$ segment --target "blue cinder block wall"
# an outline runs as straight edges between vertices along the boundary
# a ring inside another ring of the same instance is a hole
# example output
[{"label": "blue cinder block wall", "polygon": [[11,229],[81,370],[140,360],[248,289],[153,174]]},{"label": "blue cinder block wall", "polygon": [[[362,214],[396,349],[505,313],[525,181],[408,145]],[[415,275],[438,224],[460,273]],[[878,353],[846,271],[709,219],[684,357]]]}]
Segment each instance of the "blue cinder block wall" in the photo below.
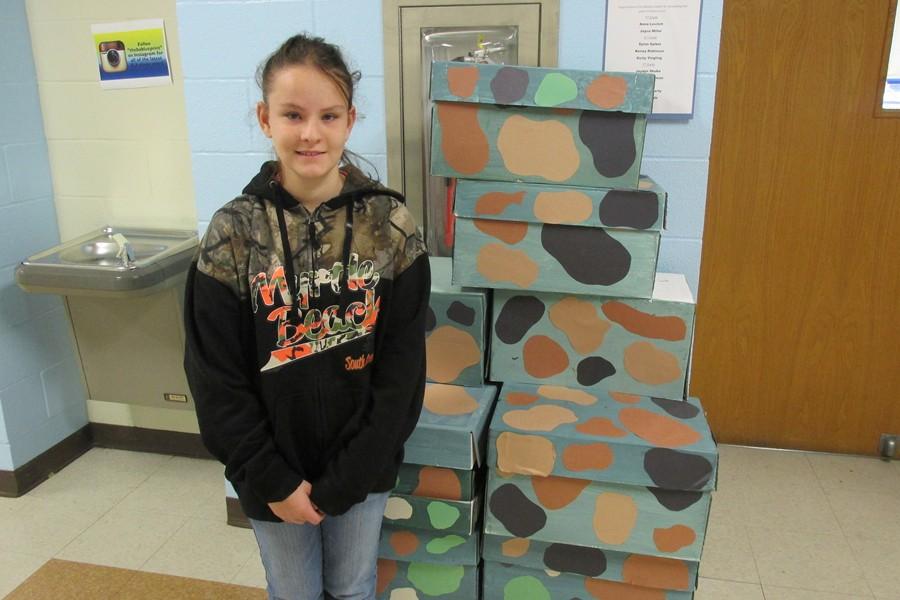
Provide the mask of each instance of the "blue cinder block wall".
[{"label": "blue cinder block wall", "polygon": [[69,325],[61,298],[57,296],[26,294],[15,285],[14,272],[18,263],[26,257],[57,244],[59,237],[47,150],[24,0],[4,0],[0,5],[0,179],[0,470],[15,470],[87,424],[86,399]]},{"label": "blue cinder block wall", "polygon": [[[185,89],[199,228],[204,231],[213,211],[236,195],[258,168],[260,163],[271,156],[269,141],[258,132],[253,108],[260,95],[253,76],[256,67],[281,40],[301,30],[316,34],[340,45],[363,76],[356,101],[361,117],[355,128],[348,146],[374,164],[385,178],[386,162],[382,13],[381,0],[241,0],[224,3],[205,0],[176,0],[185,79]],[[703,1],[694,117],[686,121],[651,121],[647,131],[643,170],[670,191],[668,222],[660,253],[660,270],[685,273],[693,290],[697,290],[708,172],[722,8],[721,0]],[[559,67],[600,69],[602,65],[606,0],[560,0]]]}]

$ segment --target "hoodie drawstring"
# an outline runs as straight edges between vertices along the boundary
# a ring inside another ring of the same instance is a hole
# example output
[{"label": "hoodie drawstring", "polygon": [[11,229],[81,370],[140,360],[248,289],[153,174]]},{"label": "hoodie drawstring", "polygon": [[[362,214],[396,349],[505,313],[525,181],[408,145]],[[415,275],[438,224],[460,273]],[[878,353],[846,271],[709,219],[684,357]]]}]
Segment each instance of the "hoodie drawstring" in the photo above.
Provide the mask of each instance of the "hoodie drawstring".
[{"label": "hoodie drawstring", "polygon": [[[345,227],[341,259],[343,264],[339,281],[339,296],[338,315],[342,317],[348,305],[349,269],[350,255],[352,246],[355,202],[369,196],[385,195],[395,198],[404,204],[406,199],[400,194],[389,189],[366,188],[351,193],[345,204]],[[276,208],[282,247],[284,255],[283,262],[287,287],[290,296],[289,300],[288,323],[295,325],[300,313],[293,308],[298,298],[298,283],[293,262],[293,257],[283,208],[279,203]],[[309,237],[309,243],[312,250],[312,267],[315,272],[315,252],[318,247],[318,242],[314,219],[310,216],[307,233]]]}]

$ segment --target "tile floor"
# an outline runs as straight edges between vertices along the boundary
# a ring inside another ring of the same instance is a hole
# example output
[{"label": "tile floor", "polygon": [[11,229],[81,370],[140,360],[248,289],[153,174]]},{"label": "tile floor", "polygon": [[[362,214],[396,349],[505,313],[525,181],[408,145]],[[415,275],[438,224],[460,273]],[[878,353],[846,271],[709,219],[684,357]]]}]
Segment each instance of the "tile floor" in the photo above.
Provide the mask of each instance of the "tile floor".
[{"label": "tile floor", "polygon": [[[714,495],[696,600],[900,600],[900,463],[869,458],[720,446],[719,490]],[[17,499],[0,498],[0,597],[4,596],[51,557],[253,586],[264,587],[264,578],[252,532],[225,524],[224,491],[221,466],[211,461],[94,448],[29,494]]]}]

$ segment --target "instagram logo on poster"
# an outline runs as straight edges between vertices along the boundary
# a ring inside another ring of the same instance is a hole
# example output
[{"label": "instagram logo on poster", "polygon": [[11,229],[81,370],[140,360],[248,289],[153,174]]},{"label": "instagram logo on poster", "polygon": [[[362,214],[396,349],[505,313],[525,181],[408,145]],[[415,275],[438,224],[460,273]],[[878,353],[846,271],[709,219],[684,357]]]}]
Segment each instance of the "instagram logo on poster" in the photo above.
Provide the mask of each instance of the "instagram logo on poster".
[{"label": "instagram logo on poster", "polygon": [[105,72],[110,73],[121,72],[127,70],[127,62],[124,44],[120,41],[108,41],[99,43],[99,56],[101,69]]}]

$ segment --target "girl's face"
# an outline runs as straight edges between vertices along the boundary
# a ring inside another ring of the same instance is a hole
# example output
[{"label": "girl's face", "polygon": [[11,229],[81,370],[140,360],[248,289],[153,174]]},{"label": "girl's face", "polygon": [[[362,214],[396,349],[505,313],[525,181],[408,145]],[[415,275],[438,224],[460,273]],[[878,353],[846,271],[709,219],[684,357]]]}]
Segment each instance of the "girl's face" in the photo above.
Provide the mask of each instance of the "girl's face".
[{"label": "girl's face", "polygon": [[338,166],[356,117],[355,108],[347,106],[347,101],[337,84],[317,67],[309,65],[296,65],[283,68],[275,72],[271,79],[267,102],[257,103],[257,114],[261,129],[271,139],[281,167],[282,185],[294,195],[312,187],[336,186],[335,194],[340,190],[341,182]]}]

